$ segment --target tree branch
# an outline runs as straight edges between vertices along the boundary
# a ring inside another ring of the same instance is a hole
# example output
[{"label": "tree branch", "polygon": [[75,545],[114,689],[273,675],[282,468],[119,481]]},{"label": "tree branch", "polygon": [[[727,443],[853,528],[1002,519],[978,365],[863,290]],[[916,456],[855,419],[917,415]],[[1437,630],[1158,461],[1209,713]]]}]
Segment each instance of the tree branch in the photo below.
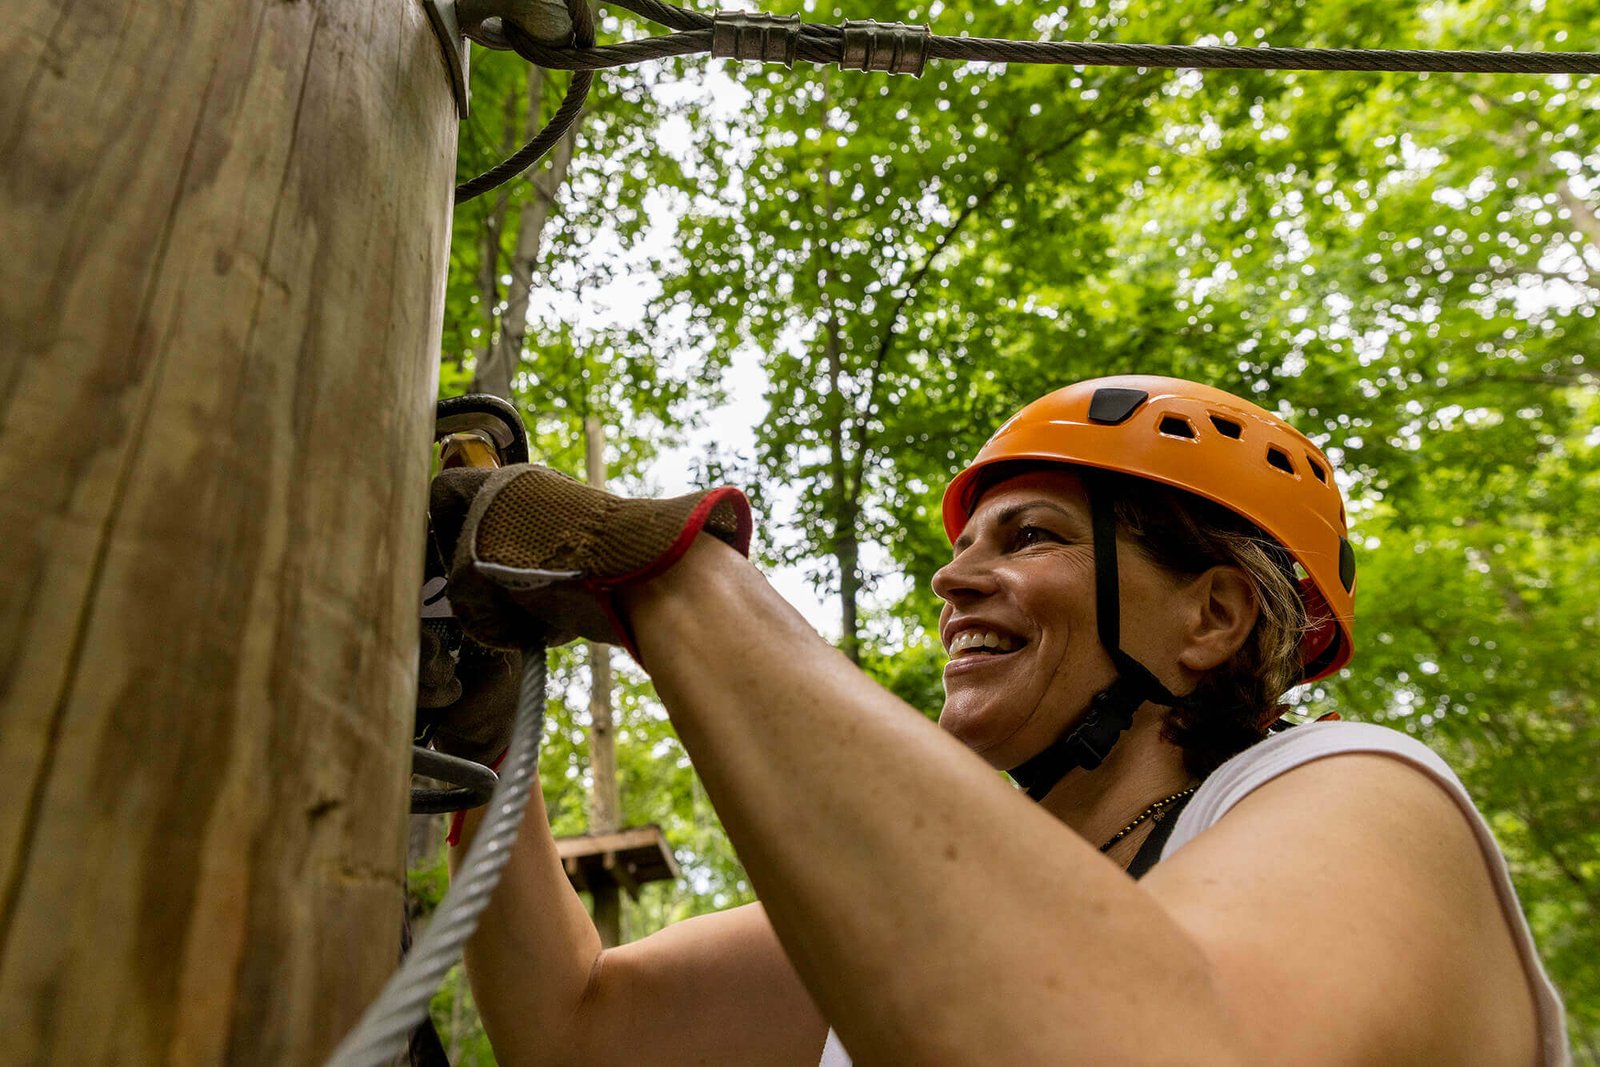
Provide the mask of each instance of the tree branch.
[{"label": "tree branch", "polygon": [[[858,484],[864,472],[869,446],[869,425],[873,408],[878,404],[882,373],[900,335],[900,320],[939,258],[974,215],[989,204],[1014,181],[1015,171],[1000,176],[962,209],[935,241],[933,247],[902,289],[869,368],[865,402],[859,412],[858,433],[853,463]],[[1083,123],[1055,142],[1029,153],[1024,160],[1025,166],[1034,166],[1048,161],[1075,144],[1092,131],[1098,130],[1125,114],[1141,98],[1151,83],[1165,76],[1160,72],[1148,72],[1137,77],[1098,118]]]}]

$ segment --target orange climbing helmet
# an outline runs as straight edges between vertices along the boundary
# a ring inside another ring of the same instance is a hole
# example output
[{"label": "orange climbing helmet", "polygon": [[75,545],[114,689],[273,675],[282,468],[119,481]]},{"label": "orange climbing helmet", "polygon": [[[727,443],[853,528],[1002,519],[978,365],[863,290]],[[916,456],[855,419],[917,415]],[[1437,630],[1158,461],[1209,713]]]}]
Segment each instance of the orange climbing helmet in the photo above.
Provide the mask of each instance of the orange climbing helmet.
[{"label": "orange climbing helmet", "polygon": [[1324,677],[1346,665],[1353,651],[1354,556],[1348,538],[1346,511],[1328,459],[1316,445],[1273,413],[1219,389],[1175,378],[1130,375],[1095,379],[1066,386],[1031,403],[1005,423],[982,448],[974,461],[951,481],[943,497],[943,522],[952,543],[967,523],[976,504],[980,471],[995,464],[1021,460],[1060,462],[1120,472],[1186,490],[1239,513],[1278,540],[1307,575],[1298,583],[1311,628],[1301,643],[1302,681]]}]

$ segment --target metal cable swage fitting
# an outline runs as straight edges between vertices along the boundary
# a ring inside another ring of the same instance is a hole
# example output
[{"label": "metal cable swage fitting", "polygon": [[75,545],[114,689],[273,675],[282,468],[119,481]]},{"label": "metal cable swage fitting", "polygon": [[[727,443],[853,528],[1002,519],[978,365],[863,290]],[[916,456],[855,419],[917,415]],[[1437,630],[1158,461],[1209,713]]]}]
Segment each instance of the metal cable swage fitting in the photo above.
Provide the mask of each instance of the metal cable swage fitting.
[{"label": "metal cable swage fitting", "polygon": [[779,16],[762,13],[734,12],[717,12],[712,19],[711,55],[716,58],[728,58],[769,63],[779,63],[792,68],[796,57],[802,25],[799,15]]},{"label": "metal cable swage fitting", "polygon": [[[799,18],[733,10],[706,15],[659,0],[606,0],[607,5],[629,11],[675,32],[600,46],[595,45],[589,0],[566,0],[576,31],[570,46],[537,40],[512,21],[484,19],[504,23],[490,39],[493,47],[509,47],[537,66],[574,71],[574,78],[560,110],[541,134],[510,159],[456,188],[458,204],[496,187],[530,168],[572,126],[584,103],[593,71],[709,52],[714,57],[791,66],[798,61],[859,71],[921,76],[928,59],[965,63],[1000,63],[1212,69],[1268,69],[1493,73],[1600,73],[1600,55],[1593,53],[1164,45],[1071,41],[1034,41],[934,35],[928,26],[849,19],[839,26],[806,23]],[[487,12],[495,0],[477,0]]]},{"label": "metal cable swage fitting", "polygon": [[932,37],[931,29],[926,25],[910,26],[899,22],[884,23],[868,20],[846,20],[842,26],[842,47],[838,63],[842,69],[869,72],[882,72],[920,77],[924,71]]}]

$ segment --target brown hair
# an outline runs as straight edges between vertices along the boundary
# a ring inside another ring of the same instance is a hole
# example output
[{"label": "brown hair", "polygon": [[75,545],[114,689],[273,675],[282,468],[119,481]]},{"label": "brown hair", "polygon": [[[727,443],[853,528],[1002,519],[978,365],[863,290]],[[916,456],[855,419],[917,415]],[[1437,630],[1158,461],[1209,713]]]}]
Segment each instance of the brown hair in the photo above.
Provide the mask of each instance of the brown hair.
[{"label": "brown hair", "polygon": [[1168,714],[1164,735],[1184,750],[1186,768],[1201,778],[1232,756],[1265,737],[1269,725],[1286,710],[1281,698],[1301,677],[1300,643],[1309,626],[1290,554],[1278,541],[1232,510],[1188,492],[1126,475],[1109,475],[1118,526],[1150,561],[1175,575],[1194,576],[1221,564],[1240,568],[1251,582],[1258,609],[1257,620],[1243,644],[1229,661],[1208,673]]}]

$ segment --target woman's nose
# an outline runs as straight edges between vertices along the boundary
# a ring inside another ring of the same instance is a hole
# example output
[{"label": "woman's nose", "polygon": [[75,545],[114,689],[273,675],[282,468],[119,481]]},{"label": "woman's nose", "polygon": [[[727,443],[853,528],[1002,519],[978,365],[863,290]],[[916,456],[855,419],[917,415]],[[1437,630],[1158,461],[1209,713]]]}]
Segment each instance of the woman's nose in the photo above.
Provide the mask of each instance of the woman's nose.
[{"label": "woman's nose", "polygon": [[995,577],[992,568],[971,547],[957,554],[949,563],[939,569],[932,578],[932,589],[938,597],[951,603],[988,595],[996,589]]}]

